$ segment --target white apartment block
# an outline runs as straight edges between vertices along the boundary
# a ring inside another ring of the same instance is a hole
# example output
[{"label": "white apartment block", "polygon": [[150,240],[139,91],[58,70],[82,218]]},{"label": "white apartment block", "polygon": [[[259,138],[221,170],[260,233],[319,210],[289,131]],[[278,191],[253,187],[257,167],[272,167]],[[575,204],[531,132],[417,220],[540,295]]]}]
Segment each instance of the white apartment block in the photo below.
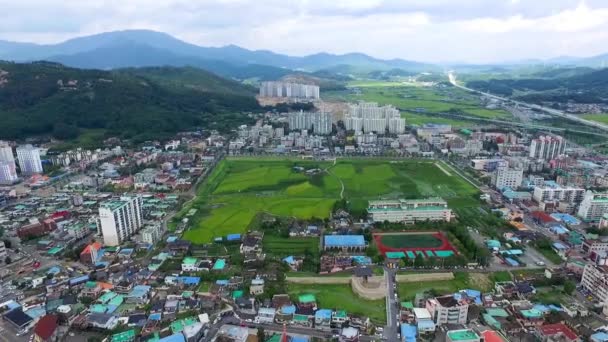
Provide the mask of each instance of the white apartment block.
[{"label": "white apartment block", "polygon": [[552,202],[550,201],[565,202],[574,204],[578,204],[582,201],[585,194],[585,189],[581,188],[573,187],[563,187],[553,182],[545,182],[545,184],[541,186],[534,186],[533,199],[538,202]]},{"label": "white apartment block", "polygon": [[581,281],[581,286],[593,294],[600,302],[604,304],[608,302],[608,271],[605,267],[599,266],[592,264],[587,264],[584,269]]},{"label": "white apartment block", "polygon": [[300,130],[305,130],[312,129],[315,134],[322,135],[326,135],[332,133],[332,117],[331,113],[327,112],[305,112],[301,111],[299,112],[294,112],[289,114],[288,118],[289,128],[291,131]]},{"label": "white apartment block", "polygon": [[387,130],[392,134],[402,134],[405,130],[405,119],[401,118],[399,110],[392,106],[384,106],[380,107],[377,103],[369,102],[359,102],[361,103],[349,105],[349,110],[344,119],[345,129],[357,132],[363,130],[365,133],[374,132],[382,134]]},{"label": "white apartment block", "polygon": [[115,246],[119,245],[137,232],[137,230],[143,225],[142,200],[141,196],[124,196],[117,200],[112,200],[105,202],[100,205],[99,211],[101,230],[104,240],[105,246]]},{"label": "white apartment block", "polygon": [[150,224],[152,225],[145,226],[141,231],[142,242],[150,244],[154,244],[159,241],[162,236],[162,228],[161,224]]},{"label": "white apartment block", "polygon": [[518,170],[506,168],[503,167],[498,169],[492,173],[491,182],[495,188],[500,189],[505,187],[509,187],[515,189],[522,185],[521,184],[523,179],[523,170]]},{"label": "white apartment block", "polygon": [[0,185],[8,185],[17,182],[18,178],[17,173],[16,175],[14,164],[12,164],[6,161],[0,160]]},{"label": "white apartment block", "polygon": [[566,145],[565,141],[562,137],[558,136],[541,136],[535,139],[532,139],[530,146],[529,156],[530,158],[539,159],[550,160],[555,158],[560,155],[564,154]]},{"label": "white apartment block", "polygon": [[376,222],[384,222],[382,221],[396,222],[413,223],[419,221],[444,221],[449,222],[452,217],[452,211],[448,207],[446,201],[440,198],[428,198],[430,199],[408,200],[389,200],[369,201],[368,208],[368,212],[372,220]]},{"label": "white apartment block", "polygon": [[587,191],[579,207],[578,216],[582,218],[586,222],[599,222],[602,218],[605,213],[608,213],[608,193],[605,192],[601,193],[595,193],[592,191]]},{"label": "white apartment block", "polygon": [[608,242],[599,240],[589,239],[585,239],[583,242],[581,247],[583,251],[587,254],[595,253],[597,254],[601,254],[605,252],[608,252]]},{"label": "white apartment block", "polygon": [[16,168],[15,160],[13,154],[12,147],[6,142],[0,140],[0,184],[10,184],[15,183],[18,179]]},{"label": "white apartment block", "polygon": [[431,316],[436,325],[451,324],[465,324],[467,320],[469,304],[465,302],[458,302],[453,295],[448,295],[446,296],[433,298],[426,301],[425,307],[431,314]]},{"label": "white apartment block", "polygon": [[295,98],[310,99],[320,99],[320,89],[318,85],[272,81],[269,82],[262,82],[259,93],[261,97]]},{"label": "white apartment block", "polygon": [[43,169],[40,157],[40,153],[39,149],[29,144],[27,145],[19,146],[16,150],[17,154],[17,158],[19,163],[20,169],[22,174],[27,175],[38,174],[43,172]]}]

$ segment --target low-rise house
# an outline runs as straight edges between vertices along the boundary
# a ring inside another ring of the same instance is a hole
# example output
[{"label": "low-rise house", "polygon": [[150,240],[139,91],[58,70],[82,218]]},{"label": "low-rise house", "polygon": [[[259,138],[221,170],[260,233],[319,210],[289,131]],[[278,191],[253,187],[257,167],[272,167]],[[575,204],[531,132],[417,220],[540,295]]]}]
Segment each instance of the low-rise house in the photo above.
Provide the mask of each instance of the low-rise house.
[{"label": "low-rise house", "polygon": [[564,324],[562,323],[555,324],[551,324],[539,326],[537,329],[537,334],[541,341],[556,341],[573,342],[577,342],[581,341],[581,340],[574,331]]},{"label": "low-rise house", "polygon": [[88,325],[93,328],[101,329],[106,330],[111,330],[117,327],[119,321],[118,316],[113,314],[103,313],[91,313],[87,315],[86,321]]},{"label": "low-rise house", "polygon": [[349,318],[346,312],[347,311],[345,311],[341,310],[332,312],[331,321],[331,323],[340,326],[346,322],[347,322]]},{"label": "low-rise house", "polygon": [[265,323],[270,324],[274,323],[274,319],[276,314],[276,309],[263,307],[258,310],[258,313],[256,318],[257,322],[264,324]]},{"label": "low-rise house", "polygon": [[58,317],[55,315],[45,315],[37,322],[34,328],[34,341],[39,342],[53,342],[57,340],[58,324]]},{"label": "low-rise house", "polygon": [[250,294],[255,296],[260,295],[264,293],[264,279],[258,278],[256,278],[251,280],[250,290]]}]

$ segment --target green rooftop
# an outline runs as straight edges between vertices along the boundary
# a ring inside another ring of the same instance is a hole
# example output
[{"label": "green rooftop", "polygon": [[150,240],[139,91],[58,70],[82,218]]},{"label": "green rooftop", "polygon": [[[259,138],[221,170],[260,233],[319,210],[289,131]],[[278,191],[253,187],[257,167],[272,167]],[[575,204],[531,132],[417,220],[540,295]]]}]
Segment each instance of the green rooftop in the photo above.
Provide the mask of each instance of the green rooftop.
[{"label": "green rooftop", "polygon": [[528,310],[522,310],[520,311],[522,315],[526,318],[541,318],[543,315],[544,314],[540,311],[535,309],[532,309]]},{"label": "green rooftop", "polygon": [[245,291],[239,290],[235,290],[237,291],[233,291],[232,296],[233,299],[241,298],[243,296],[244,292]]},{"label": "green rooftop", "polygon": [[103,303],[107,303],[108,302],[113,298],[117,296],[117,294],[111,291],[108,292],[103,294],[98,300],[99,301]]},{"label": "green rooftop", "polygon": [[112,201],[108,201],[101,204],[100,207],[109,209],[113,211],[116,210],[125,205],[127,205],[127,203],[126,201],[114,200],[110,200]]},{"label": "green rooftop", "polygon": [[174,334],[181,332],[186,327],[195,324],[199,320],[193,317],[188,317],[181,320],[179,320],[175,321],[170,324],[171,330]]},{"label": "green rooftop", "polygon": [[511,315],[505,310],[501,308],[488,308],[486,310],[488,314],[494,317],[503,317],[505,318]]},{"label": "green rooftop", "polygon": [[336,311],[333,313],[333,317],[342,318],[346,318],[347,316],[347,315],[346,311],[342,310],[338,310],[340,311]]},{"label": "green rooftop", "polygon": [[63,247],[54,247],[50,249],[47,253],[50,255],[55,255],[59,253],[63,250]]},{"label": "green rooftop", "polygon": [[403,301],[405,302],[401,302],[401,307],[406,309],[410,309],[410,310],[414,308],[413,303],[410,301]]},{"label": "green rooftop", "polygon": [[474,340],[478,340],[481,338],[472,330],[467,329],[465,330],[459,330],[449,331],[447,332],[447,336],[453,341],[465,341]]},{"label": "green rooftop", "polygon": [[293,319],[294,321],[299,322],[304,322],[308,321],[308,316],[306,315],[298,314],[294,314]]},{"label": "green rooftop", "polygon": [[97,282],[95,281],[88,281],[85,283],[85,287],[91,289],[95,288],[96,286],[97,288]]},{"label": "green rooftop", "polygon": [[183,259],[182,264],[187,265],[195,265],[197,261],[197,258],[191,257],[187,257]]},{"label": "green rooftop", "polygon": [[112,335],[112,337],[111,341],[114,342],[127,342],[134,341],[136,336],[136,332],[133,328],[132,330],[130,330],[119,333]]},{"label": "green rooftop", "polygon": [[312,294],[303,294],[298,297],[299,302],[302,303],[306,304],[307,303],[315,303],[316,301],[316,299],[314,295]]}]

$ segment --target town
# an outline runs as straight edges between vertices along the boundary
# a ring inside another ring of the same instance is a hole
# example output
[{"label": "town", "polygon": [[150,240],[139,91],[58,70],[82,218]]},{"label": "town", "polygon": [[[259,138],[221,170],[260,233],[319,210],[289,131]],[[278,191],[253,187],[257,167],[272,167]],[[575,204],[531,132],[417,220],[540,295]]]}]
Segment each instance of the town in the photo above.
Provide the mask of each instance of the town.
[{"label": "town", "polygon": [[261,84],[259,101],[281,101],[293,106],[314,102],[309,110],[269,111],[255,117],[255,124],[238,126],[229,134],[207,129],[180,133],[169,140],[132,144],[117,138],[105,139],[102,148],[53,151],[51,142],[31,140],[27,145],[9,141],[0,142],[0,208],[1,245],[0,340],[9,341],[303,341],[337,340],[344,341],[608,341],[608,194],[607,157],[552,132],[486,124],[461,129],[447,124],[413,124],[394,106],[362,101],[331,106],[322,102],[318,85],[276,81]]}]

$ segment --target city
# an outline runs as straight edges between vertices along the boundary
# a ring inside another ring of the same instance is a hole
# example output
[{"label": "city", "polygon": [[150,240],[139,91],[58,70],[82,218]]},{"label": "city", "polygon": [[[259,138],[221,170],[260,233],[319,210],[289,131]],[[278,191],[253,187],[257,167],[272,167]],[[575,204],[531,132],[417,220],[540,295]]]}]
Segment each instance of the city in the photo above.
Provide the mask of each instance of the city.
[{"label": "city", "polygon": [[[522,59],[519,63],[426,63],[353,54],[284,55],[266,50],[250,50],[234,45],[204,48],[152,30],[126,30],[100,33],[51,44],[0,41],[0,327],[0,341],[72,342],[377,341],[495,342],[524,341],[608,342],[608,325],[608,100],[608,79],[601,56],[561,59],[551,54],[538,63]],[[347,5],[331,9],[347,16],[368,16]],[[374,11],[402,11],[383,4]],[[471,59],[488,57],[471,48]],[[572,11],[584,12],[590,8],[580,5]],[[525,5],[515,2],[511,5],[526,11]]]}]

